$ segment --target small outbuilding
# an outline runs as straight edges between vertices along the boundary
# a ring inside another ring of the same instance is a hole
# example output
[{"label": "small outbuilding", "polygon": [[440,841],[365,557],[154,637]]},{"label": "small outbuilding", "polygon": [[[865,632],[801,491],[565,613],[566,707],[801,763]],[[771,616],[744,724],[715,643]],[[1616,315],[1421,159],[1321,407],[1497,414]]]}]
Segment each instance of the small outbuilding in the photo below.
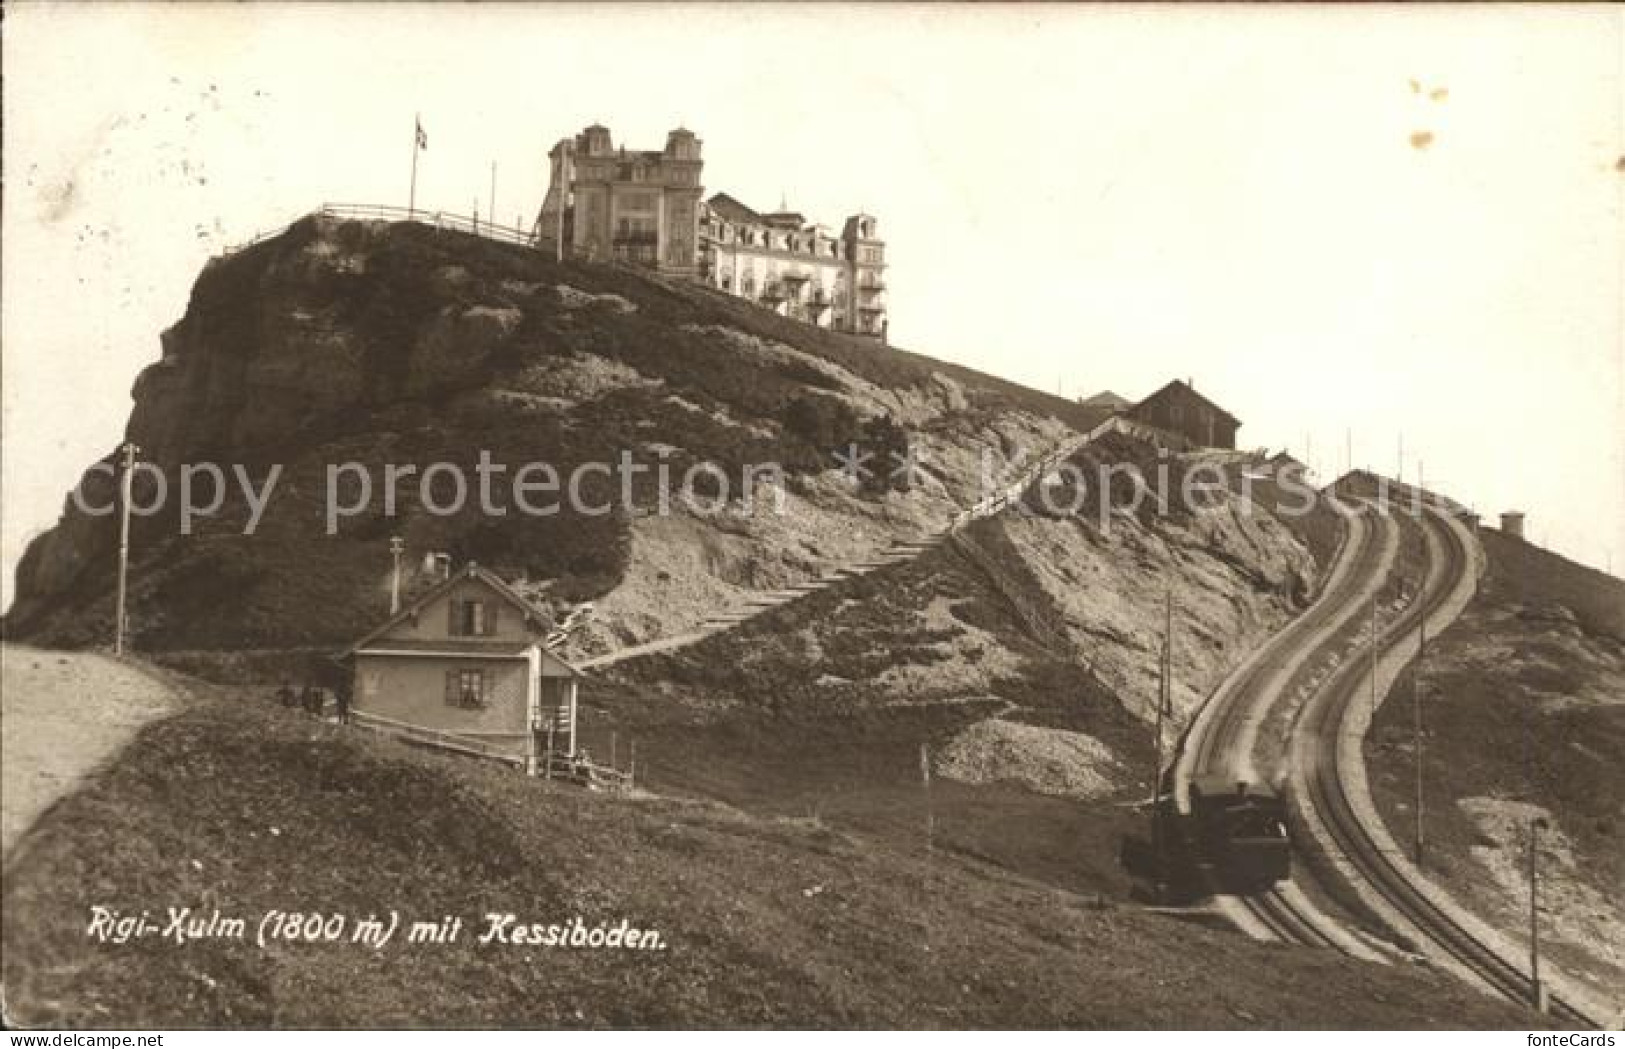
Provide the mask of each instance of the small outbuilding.
[{"label": "small outbuilding", "polygon": [[1124,411],[1133,407],[1133,402],[1111,390],[1104,390],[1086,398],[1080,398],[1079,402],[1083,407],[1102,410],[1115,414]]},{"label": "small outbuilding", "polygon": [[1284,449],[1267,460],[1270,474],[1277,480],[1291,480],[1301,483],[1308,482],[1309,467]]},{"label": "small outbuilding", "polygon": [[544,642],[551,618],[491,572],[472,563],[424,593],[342,654],[352,663],[352,715],[356,721],[452,749],[463,750],[519,764],[533,775],[547,757],[573,759],[577,751],[577,684],[583,673],[552,652]]},{"label": "small outbuilding", "polygon": [[1235,450],[1240,420],[1212,401],[1198,393],[1192,384],[1175,379],[1125,412],[1128,418],[1182,437],[1195,447]]}]

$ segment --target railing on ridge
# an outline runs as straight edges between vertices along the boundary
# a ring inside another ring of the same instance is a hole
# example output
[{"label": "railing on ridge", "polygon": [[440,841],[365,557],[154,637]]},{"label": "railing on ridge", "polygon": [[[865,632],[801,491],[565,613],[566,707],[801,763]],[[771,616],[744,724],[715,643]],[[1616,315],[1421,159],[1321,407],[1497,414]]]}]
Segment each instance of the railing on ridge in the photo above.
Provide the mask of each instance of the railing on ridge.
[{"label": "railing on ridge", "polygon": [[311,215],[324,217],[397,222],[419,221],[438,229],[462,232],[502,242],[534,247],[539,240],[533,231],[510,227],[473,217],[443,211],[384,205],[324,203],[316,210],[274,230],[257,234],[249,240],[226,247],[220,255],[229,256],[283,234],[294,225]]}]

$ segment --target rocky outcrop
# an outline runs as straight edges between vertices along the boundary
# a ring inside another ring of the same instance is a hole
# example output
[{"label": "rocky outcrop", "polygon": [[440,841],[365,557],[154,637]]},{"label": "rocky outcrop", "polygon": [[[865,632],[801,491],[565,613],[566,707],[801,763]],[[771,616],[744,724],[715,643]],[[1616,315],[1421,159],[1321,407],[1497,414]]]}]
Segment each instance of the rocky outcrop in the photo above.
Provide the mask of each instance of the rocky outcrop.
[{"label": "rocky outcrop", "polygon": [[1232,666],[1292,617],[1315,576],[1314,560],[1274,516],[1228,497],[1219,505],[1183,519],[1146,523],[1129,516],[1111,518],[1104,527],[1079,517],[1013,516],[1005,525],[1006,532],[1040,587],[1059,610],[1065,630],[1100,679],[1143,717],[1153,714],[1166,602],[1171,596],[1175,614],[1173,636],[1173,704],[1180,714],[1191,713]]},{"label": "rocky outcrop", "polygon": [[[797,583],[836,563],[936,526],[977,497],[983,447],[1000,470],[1054,445],[1077,406],[944,363],[798,324],[737,300],[610,267],[560,263],[529,249],[413,224],[350,221],[314,215],[279,236],[208,264],[197,278],[184,316],[159,337],[161,356],[136,378],[127,435],[163,473],[172,505],[135,523],[131,628],[148,649],[338,644],[365,630],[381,613],[390,536],[403,536],[413,557],[436,550],[491,565],[556,604],[602,598],[590,639],[601,648],[681,629],[725,596]],[[735,478],[749,464],[781,465],[788,512],[751,518],[730,510],[675,528],[650,517],[654,491],[646,484],[606,516],[564,510],[553,517],[432,512],[414,483],[397,484],[394,513],[370,505],[329,534],[324,504],[328,467],[351,462],[368,471],[379,503],[384,466],[459,465],[470,480],[480,452],[509,468],[545,461],[565,477],[582,463],[617,463],[621,452],[669,461],[674,474],[704,462]],[[109,634],[114,523],[66,504],[58,526],[32,544],[21,562],[8,630],[57,644],[92,644]],[[243,534],[249,511],[236,490],[223,509],[182,535],[172,506],[181,466],[206,463],[243,466],[260,482],[274,466],[281,478],[255,535]],[[850,485],[830,453],[881,436],[890,442],[861,485]],[[910,445],[921,453],[914,477],[900,483],[884,453]],[[99,506],[112,494],[106,477],[91,476],[86,491]]]}]

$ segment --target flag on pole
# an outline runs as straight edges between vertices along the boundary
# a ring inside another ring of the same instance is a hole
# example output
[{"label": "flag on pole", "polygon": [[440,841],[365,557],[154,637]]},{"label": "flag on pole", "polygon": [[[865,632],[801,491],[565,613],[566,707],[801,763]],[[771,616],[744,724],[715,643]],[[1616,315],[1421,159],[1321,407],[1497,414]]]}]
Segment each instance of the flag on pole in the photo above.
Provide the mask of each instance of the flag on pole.
[{"label": "flag on pole", "polygon": [[414,113],[414,147],[411,162],[411,174],[409,191],[408,212],[409,217],[415,214],[415,202],[416,172],[418,159],[417,154],[427,149],[427,138],[421,123],[420,115]]}]

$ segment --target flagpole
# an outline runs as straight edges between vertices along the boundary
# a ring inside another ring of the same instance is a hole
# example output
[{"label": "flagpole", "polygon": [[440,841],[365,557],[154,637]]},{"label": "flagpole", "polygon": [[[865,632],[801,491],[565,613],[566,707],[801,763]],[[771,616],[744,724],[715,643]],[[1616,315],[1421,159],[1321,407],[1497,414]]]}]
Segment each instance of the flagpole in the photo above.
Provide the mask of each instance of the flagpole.
[{"label": "flagpole", "polygon": [[411,166],[411,179],[409,193],[408,219],[412,217],[415,212],[415,190],[417,159],[420,146],[421,126],[420,114],[415,114]]}]

